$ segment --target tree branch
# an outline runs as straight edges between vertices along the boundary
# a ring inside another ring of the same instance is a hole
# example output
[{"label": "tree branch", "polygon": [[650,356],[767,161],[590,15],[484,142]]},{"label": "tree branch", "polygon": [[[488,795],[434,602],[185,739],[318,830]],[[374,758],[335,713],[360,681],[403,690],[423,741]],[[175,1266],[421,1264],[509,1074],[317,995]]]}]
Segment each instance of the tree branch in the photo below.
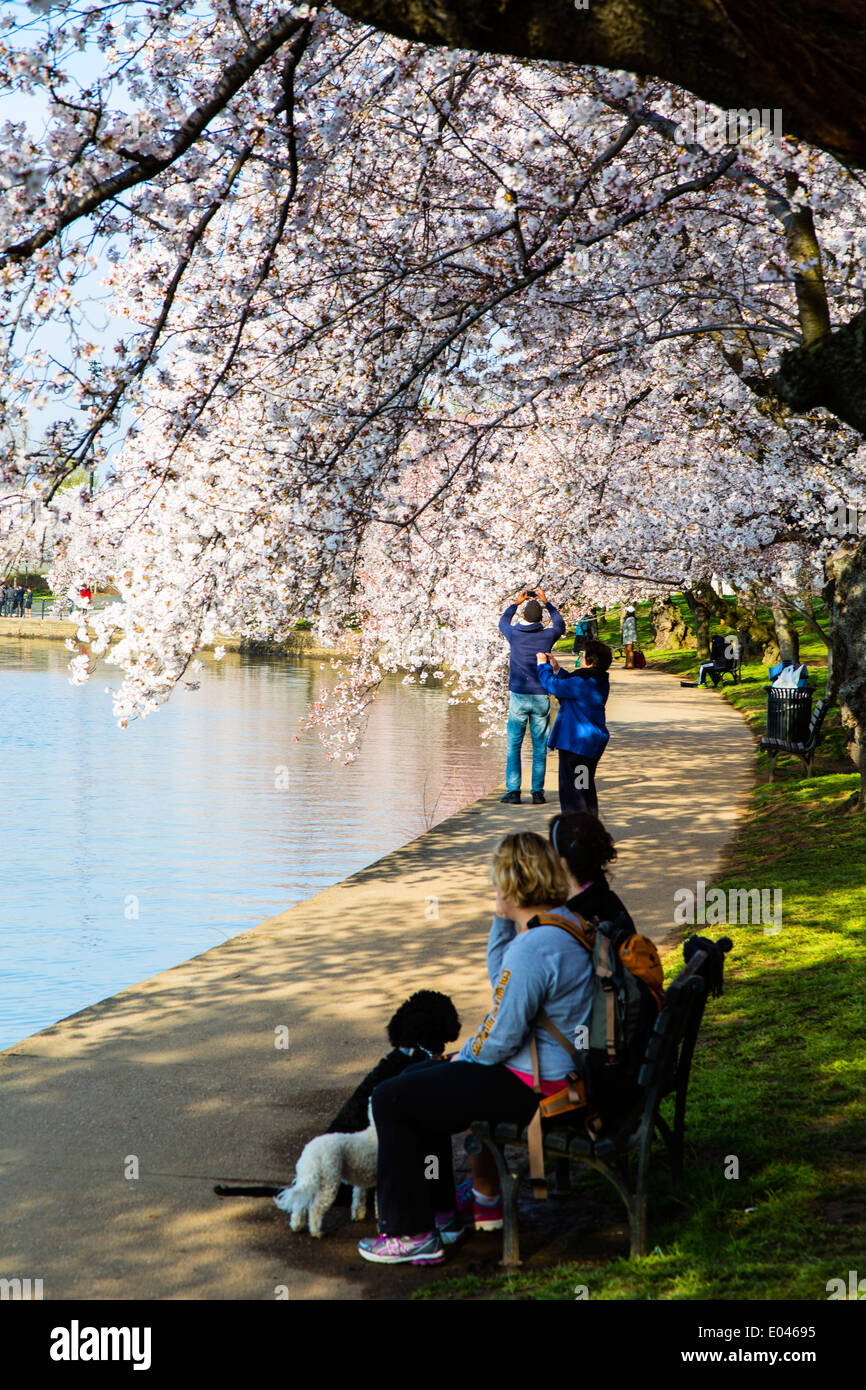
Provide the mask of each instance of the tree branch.
[{"label": "tree branch", "polygon": [[66,200],[53,224],[6,248],[0,255],[0,265],[25,260],[36,251],[57,238],[61,231],[73,223],[88,216],[103,204],[131,187],[147,182],[174,163],[190,149],[212,120],[237,94],[255,73],[287,42],[301,29],[311,23],[308,19],[300,19],[288,11],[228,66],[209,99],[190,113],[177,132],[165,154],[136,157],[132,165],[97,183],[89,192]]}]

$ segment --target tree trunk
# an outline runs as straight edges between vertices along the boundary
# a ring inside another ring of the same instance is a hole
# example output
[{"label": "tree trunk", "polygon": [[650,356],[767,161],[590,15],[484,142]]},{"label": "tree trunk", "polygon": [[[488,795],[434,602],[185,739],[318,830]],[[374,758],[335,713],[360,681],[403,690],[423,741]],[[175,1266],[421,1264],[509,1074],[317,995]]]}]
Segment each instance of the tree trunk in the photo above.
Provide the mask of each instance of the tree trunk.
[{"label": "tree trunk", "polygon": [[669,595],[653,599],[651,613],[651,622],[654,635],[654,646],[659,649],[677,651],[696,647],[696,637],[689,629],[678,606]]},{"label": "tree trunk", "polygon": [[710,610],[701,596],[696,589],[682,591],[694,620],[697,654],[701,661],[708,659],[710,654]]},{"label": "tree trunk", "polygon": [[662,78],[725,109],[765,108],[783,113],[784,132],[837,154],[845,163],[866,166],[866,43],[861,0],[837,0],[819,7],[807,0],[694,0],[686,6],[679,0],[591,0],[579,6],[572,0],[334,0],[336,8],[356,20],[422,44],[589,65]]},{"label": "tree trunk", "polygon": [[759,661],[768,666],[774,665],[779,659],[780,649],[775,630],[775,625],[760,618],[754,610],[742,604],[736,604],[736,616],[733,615],[726,620],[735,626],[742,639],[742,660],[749,662]]},{"label": "tree trunk", "polygon": [[785,603],[775,602],[771,604],[781,660],[792,660],[795,664],[799,664],[799,634],[794,625],[792,616]]},{"label": "tree trunk", "polygon": [[830,690],[838,698],[843,726],[848,736],[848,751],[860,776],[857,810],[866,810],[866,540],[836,551],[825,563],[826,584],[824,596],[829,616],[830,648]]},{"label": "tree trunk", "polygon": [[772,665],[778,660],[779,648],[774,623],[758,617],[755,603],[737,595],[731,600],[720,597],[708,582],[701,582],[695,586],[695,591],[708,613],[738,632],[742,645],[741,655],[744,662],[762,661],[765,665]]}]

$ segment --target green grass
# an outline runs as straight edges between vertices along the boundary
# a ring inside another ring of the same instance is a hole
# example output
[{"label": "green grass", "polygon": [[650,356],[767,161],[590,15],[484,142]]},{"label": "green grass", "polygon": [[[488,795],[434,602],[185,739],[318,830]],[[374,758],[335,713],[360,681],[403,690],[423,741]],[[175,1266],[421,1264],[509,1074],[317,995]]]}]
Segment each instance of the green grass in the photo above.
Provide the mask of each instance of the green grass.
[{"label": "green grass", "polygon": [[[721,886],[782,888],[782,932],[765,936],[761,925],[705,929],[734,939],[722,998],[709,1001],[692,1070],[687,1115],[687,1174],[682,1193],[672,1195],[660,1149],[650,1175],[648,1246],[656,1252],[642,1260],[576,1261],[516,1275],[465,1279],[429,1286],[425,1296],[573,1300],[575,1286],[585,1284],[595,1299],[825,1299],[827,1281],[863,1264],[866,1236],[864,1048],[866,1009],[862,988],[866,905],[866,823],[839,810],[856,778],[834,775],[755,789],[750,815],[733,848],[729,870],[718,882]],[[668,979],[682,967],[678,947],[665,957]],[[739,1178],[725,1178],[726,1159],[733,1154],[739,1160]]]},{"label": "green grass", "polygon": [[[782,890],[782,931],[765,935],[762,925],[696,928],[732,938],[724,995],[708,1004],[692,1069],[687,1112],[687,1172],[682,1192],[672,1193],[661,1146],[657,1146],[650,1177],[648,1248],[654,1252],[638,1262],[617,1256],[623,1237],[611,1237],[609,1259],[594,1241],[595,1259],[581,1258],[579,1237],[574,1261],[507,1275],[474,1276],[428,1285],[422,1297],[572,1301],[578,1285],[586,1285],[593,1300],[775,1299],[825,1301],[827,1281],[857,1269],[862,1278],[866,1256],[866,1002],[862,987],[866,934],[866,819],[844,809],[858,778],[846,770],[840,735],[830,729],[811,780],[804,777],[798,760],[778,765],[775,784],[760,778],[717,885],[723,888],[765,888]],[[726,698],[742,711],[757,735],[764,727],[766,668],[745,667],[743,684],[694,693],[696,698]],[[667,669],[695,671],[695,654],[658,653]],[[683,965],[679,945],[665,954],[666,977],[671,980]],[[577,1178],[590,1197],[603,1195],[602,1180],[592,1173]],[[803,638],[804,657],[819,656],[822,644]],[[739,1160],[739,1178],[724,1176],[729,1155]]]},{"label": "green grass", "polygon": [[[719,690],[743,715],[758,736],[765,731],[767,667],[759,662],[742,665],[742,682],[734,687],[727,677]],[[671,651],[656,648],[650,619],[650,602],[636,604],[639,646],[651,666],[696,681],[700,661],[695,650]],[[844,772],[852,769],[838,707],[834,707],[825,718],[822,738],[815,762],[816,772]],[[827,647],[818,636],[797,619],[795,624],[800,636],[800,657],[809,667],[809,681],[816,701],[823,693],[826,681]],[[599,637],[614,649],[618,646],[621,622],[620,609],[614,608],[599,624]],[[797,780],[802,776],[802,764],[797,758],[783,758],[777,764],[775,777],[778,781]],[[571,651],[573,643],[573,628],[554,646],[556,651]],[[681,595],[673,595],[691,630],[693,625],[688,607]],[[769,762],[766,754],[759,754],[759,776],[768,776]],[[822,605],[816,605],[815,618],[826,630],[827,614]],[[712,698],[712,687],[706,687],[697,698]],[[722,630],[720,624],[713,621],[712,632]],[[769,611],[759,610],[761,617],[769,617]]]}]

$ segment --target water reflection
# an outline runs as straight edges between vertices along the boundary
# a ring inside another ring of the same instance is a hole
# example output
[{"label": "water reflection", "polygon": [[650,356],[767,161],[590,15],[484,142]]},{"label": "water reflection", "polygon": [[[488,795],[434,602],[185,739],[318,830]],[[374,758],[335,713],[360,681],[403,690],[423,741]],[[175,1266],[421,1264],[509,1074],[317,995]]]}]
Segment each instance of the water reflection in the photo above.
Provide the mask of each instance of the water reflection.
[{"label": "water reflection", "polygon": [[117,670],[103,665],[85,688],[70,687],[62,643],[0,641],[0,881],[0,1047],[208,948],[361,868],[503,781],[504,756],[500,740],[482,749],[474,709],[449,705],[441,686],[405,686],[389,677],[370,713],[359,758],[349,767],[327,761],[314,734],[295,739],[299,718],[334,678],[327,664],[228,654],[219,664],[209,660],[199,692],[179,691],[167,707],[123,731],[116,728],[104,686],[117,683]]}]

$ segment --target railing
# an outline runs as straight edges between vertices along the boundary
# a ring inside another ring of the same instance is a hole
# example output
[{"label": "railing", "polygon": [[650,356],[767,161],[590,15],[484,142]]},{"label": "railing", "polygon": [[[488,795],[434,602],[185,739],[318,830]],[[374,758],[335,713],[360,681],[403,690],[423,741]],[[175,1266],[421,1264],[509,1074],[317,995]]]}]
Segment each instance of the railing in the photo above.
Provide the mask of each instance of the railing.
[{"label": "railing", "polygon": [[110,596],[101,596],[91,602],[86,609],[77,609],[66,600],[60,600],[61,604],[66,603],[66,611],[55,613],[53,611],[58,602],[52,595],[47,597],[35,597],[32,608],[24,607],[24,611],[7,611],[7,604],[0,611],[0,617],[20,618],[29,617],[35,620],[69,620],[75,612],[80,613],[99,611],[120,600]]}]

